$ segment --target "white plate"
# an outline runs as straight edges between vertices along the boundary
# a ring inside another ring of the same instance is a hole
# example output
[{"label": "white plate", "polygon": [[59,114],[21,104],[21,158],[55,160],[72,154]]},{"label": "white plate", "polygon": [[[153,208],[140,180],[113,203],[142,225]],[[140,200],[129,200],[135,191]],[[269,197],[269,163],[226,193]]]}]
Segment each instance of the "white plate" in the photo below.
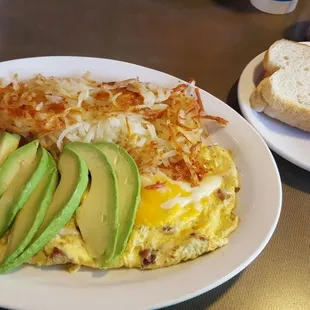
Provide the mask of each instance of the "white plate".
[{"label": "white plate", "polygon": [[[253,110],[250,105],[249,99],[255,88],[262,79],[264,72],[262,63],[265,52],[263,52],[251,61],[244,70],[240,78],[238,88],[238,98],[241,111],[244,116],[261,135],[271,149],[284,158],[298,166],[307,170],[310,171],[310,133],[305,132],[296,128],[287,125],[268,116],[263,113],[259,113]],[[310,43],[303,42],[310,45]]]},{"label": "white plate", "polygon": [[[241,190],[238,195],[237,212],[241,219],[240,227],[231,235],[229,244],[223,248],[194,260],[172,267],[151,271],[127,270],[98,271],[84,270],[74,275],[70,275],[61,268],[42,269],[29,266],[7,275],[0,276],[0,306],[12,308],[37,310],[62,309],[132,309],[136,310],[161,307],[186,300],[212,289],[233,277],[253,261],[266,245],[275,229],[280,213],[282,198],[281,183],[276,164],[267,146],[261,138],[241,116],[225,104],[205,91],[201,91],[202,99],[208,112],[223,117],[230,121],[225,129],[214,130],[213,139],[221,145],[232,149],[241,175]],[[9,76],[17,72],[21,78],[28,78],[39,72],[45,75],[64,76],[80,75],[88,71],[92,72],[95,79],[120,80],[138,76],[143,81],[158,83],[167,86],[176,85],[180,80],[174,77],[154,70],[131,64],[112,60],[80,57],[40,57],[0,63],[0,76]]]}]

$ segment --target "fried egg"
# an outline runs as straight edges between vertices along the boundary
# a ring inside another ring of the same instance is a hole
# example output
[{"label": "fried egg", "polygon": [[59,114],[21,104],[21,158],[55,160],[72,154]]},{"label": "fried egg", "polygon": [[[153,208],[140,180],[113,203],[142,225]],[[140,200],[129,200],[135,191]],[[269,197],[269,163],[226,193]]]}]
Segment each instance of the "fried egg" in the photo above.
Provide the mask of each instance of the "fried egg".
[{"label": "fried egg", "polygon": [[154,177],[146,176],[141,177],[142,184],[141,193],[141,202],[138,211],[136,221],[136,225],[143,225],[151,227],[163,225],[172,226],[178,226],[185,222],[190,222],[196,219],[199,214],[206,203],[205,199],[213,192],[217,189],[221,187],[223,180],[222,176],[211,176],[204,179],[199,186],[192,188],[188,183],[179,181],[174,181],[168,177],[161,173]]}]

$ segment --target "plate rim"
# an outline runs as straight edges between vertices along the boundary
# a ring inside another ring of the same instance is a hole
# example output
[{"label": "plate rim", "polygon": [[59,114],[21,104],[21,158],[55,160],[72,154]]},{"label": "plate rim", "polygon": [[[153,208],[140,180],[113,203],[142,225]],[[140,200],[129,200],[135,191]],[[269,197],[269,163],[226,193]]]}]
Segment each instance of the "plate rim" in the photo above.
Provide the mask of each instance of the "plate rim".
[{"label": "plate rim", "polygon": [[[168,301],[166,300],[155,305],[152,307],[159,308],[164,307],[180,303],[191,298],[193,298],[213,289],[218,286],[226,282],[238,274],[254,261],[255,258],[261,253],[268,243],[272,236],[277,226],[281,212],[282,204],[282,184],[278,168],[273,156],[265,142],[256,129],[231,107],[205,90],[198,88],[202,91],[206,93],[214,99],[225,104],[227,108],[231,110],[231,112],[235,114],[239,121],[244,122],[253,129],[257,137],[261,141],[262,145],[267,153],[270,160],[270,164],[272,164],[277,182],[277,186],[278,190],[277,194],[279,197],[277,208],[277,213],[270,228],[268,233],[253,253],[235,269],[226,275],[209,285],[193,292],[183,295],[178,298],[174,298]],[[162,74],[170,78],[171,78],[181,81],[183,80],[167,73],[154,69],[132,63],[118,60],[96,57],[78,56],[41,56],[39,57],[32,57],[9,60],[0,62],[0,66],[4,64],[18,61],[37,60],[44,58],[71,58],[96,59],[102,61],[117,62],[123,64],[127,64],[137,66],[143,69],[145,69]],[[3,305],[7,307],[11,305]],[[2,303],[1,299],[0,303]]]}]

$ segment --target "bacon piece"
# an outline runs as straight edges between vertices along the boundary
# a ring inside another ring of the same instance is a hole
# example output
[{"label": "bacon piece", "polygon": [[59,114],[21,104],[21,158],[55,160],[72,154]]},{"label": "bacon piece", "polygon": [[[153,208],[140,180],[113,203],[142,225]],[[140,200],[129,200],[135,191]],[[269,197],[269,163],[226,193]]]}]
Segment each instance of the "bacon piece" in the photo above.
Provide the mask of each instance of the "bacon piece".
[{"label": "bacon piece", "polygon": [[154,251],[151,249],[144,249],[140,251],[139,254],[142,260],[141,265],[142,268],[147,267],[152,264],[154,264],[156,260],[156,256],[155,251]]}]

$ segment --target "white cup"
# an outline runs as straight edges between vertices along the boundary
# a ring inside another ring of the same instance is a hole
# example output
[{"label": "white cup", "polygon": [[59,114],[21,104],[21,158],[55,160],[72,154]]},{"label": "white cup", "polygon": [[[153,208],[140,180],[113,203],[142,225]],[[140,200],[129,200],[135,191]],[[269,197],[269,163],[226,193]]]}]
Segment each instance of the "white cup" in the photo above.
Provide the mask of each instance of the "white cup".
[{"label": "white cup", "polygon": [[296,7],[298,0],[250,0],[253,6],[262,11],[271,14],[286,14],[292,12]]}]

